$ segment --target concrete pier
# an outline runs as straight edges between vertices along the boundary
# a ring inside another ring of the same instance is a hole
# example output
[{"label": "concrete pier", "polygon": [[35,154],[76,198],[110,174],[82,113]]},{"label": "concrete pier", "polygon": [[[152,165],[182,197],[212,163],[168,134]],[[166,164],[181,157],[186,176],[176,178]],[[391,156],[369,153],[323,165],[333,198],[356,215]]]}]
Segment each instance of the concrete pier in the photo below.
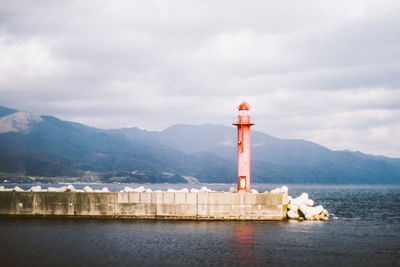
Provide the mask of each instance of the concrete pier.
[{"label": "concrete pier", "polygon": [[288,193],[250,193],[242,192],[238,193],[218,192],[208,193],[204,192],[194,193],[172,192],[115,192],[103,193],[95,192],[91,193],[85,192],[24,192],[6,191],[0,193],[0,216],[31,216],[70,217],[74,218],[87,217],[121,218],[134,219],[167,219],[190,220],[285,220],[287,217]]}]

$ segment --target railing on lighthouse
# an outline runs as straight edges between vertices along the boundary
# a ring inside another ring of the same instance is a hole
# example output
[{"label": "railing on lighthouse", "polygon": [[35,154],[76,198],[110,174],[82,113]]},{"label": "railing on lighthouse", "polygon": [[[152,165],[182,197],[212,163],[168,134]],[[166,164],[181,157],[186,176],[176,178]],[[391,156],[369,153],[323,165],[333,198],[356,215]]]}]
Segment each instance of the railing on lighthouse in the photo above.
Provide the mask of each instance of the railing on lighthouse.
[{"label": "railing on lighthouse", "polygon": [[255,124],[251,122],[250,117],[250,105],[246,102],[242,102],[238,107],[238,112],[237,121],[233,125],[237,126],[238,130],[238,159],[237,163],[238,173],[238,191],[250,191],[250,127]]}]

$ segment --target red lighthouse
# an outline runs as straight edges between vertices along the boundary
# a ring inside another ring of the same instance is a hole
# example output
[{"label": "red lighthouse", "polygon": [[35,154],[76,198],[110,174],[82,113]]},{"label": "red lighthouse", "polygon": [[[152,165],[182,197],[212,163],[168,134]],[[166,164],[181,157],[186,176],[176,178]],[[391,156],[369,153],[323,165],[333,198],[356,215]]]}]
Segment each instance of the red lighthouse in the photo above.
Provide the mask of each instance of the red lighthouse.
[{"label": "red lighthouse", "polygon": [[238,164],[237,162],[238,170],[238,190],[250,191],[250,127],[255,123],[251,123],[249,111],[251,106],[246,102],[242,102],[238,107],[238,113],[237,122],[232,124],[238,127]]}]

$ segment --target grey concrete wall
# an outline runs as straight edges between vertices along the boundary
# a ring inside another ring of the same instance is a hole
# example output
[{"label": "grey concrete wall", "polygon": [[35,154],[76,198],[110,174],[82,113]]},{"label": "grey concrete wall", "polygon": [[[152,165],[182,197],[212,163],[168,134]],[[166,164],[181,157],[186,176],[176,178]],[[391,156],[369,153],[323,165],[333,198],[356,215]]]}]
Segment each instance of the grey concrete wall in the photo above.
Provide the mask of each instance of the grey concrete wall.
[{"label": "grey concrete wall", "polygon": [[288,197],[287,193],[230,193],[226,192],[204,193],[160,192],[148,192],[144,193],[128,192],[94,193],[80,192],[0,192],[0,215],[7,216],[13,215],[20,216],[56,216],[89,217],[133,218],[144,219],[178,219],[201,220],[281,220],[286,219]]}]

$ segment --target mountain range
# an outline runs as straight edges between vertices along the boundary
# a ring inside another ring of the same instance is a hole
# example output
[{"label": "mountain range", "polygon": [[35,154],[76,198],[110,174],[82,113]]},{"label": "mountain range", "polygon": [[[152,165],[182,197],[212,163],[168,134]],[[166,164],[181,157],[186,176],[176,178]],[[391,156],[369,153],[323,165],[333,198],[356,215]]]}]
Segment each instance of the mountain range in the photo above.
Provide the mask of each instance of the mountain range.
[{"label": "mountain range", "polygon": [[[236,183],[236,130],[234,126],[212,125],[174,125],[162,131],[146,131],[136,127],[109,130],[99,129],[72,122],[66,121],[50,116],[41,116],[28,112],[24,112],[0,106],[0,171],[4,177],[74,177],[78,181],[128,182],[213,182]],[[400,159],[348,151],[333,151],[315,143],[303,140],[280,139],[259,131],[252,131],[252,182],[261,183],[375,184],[400,184]]]}]

